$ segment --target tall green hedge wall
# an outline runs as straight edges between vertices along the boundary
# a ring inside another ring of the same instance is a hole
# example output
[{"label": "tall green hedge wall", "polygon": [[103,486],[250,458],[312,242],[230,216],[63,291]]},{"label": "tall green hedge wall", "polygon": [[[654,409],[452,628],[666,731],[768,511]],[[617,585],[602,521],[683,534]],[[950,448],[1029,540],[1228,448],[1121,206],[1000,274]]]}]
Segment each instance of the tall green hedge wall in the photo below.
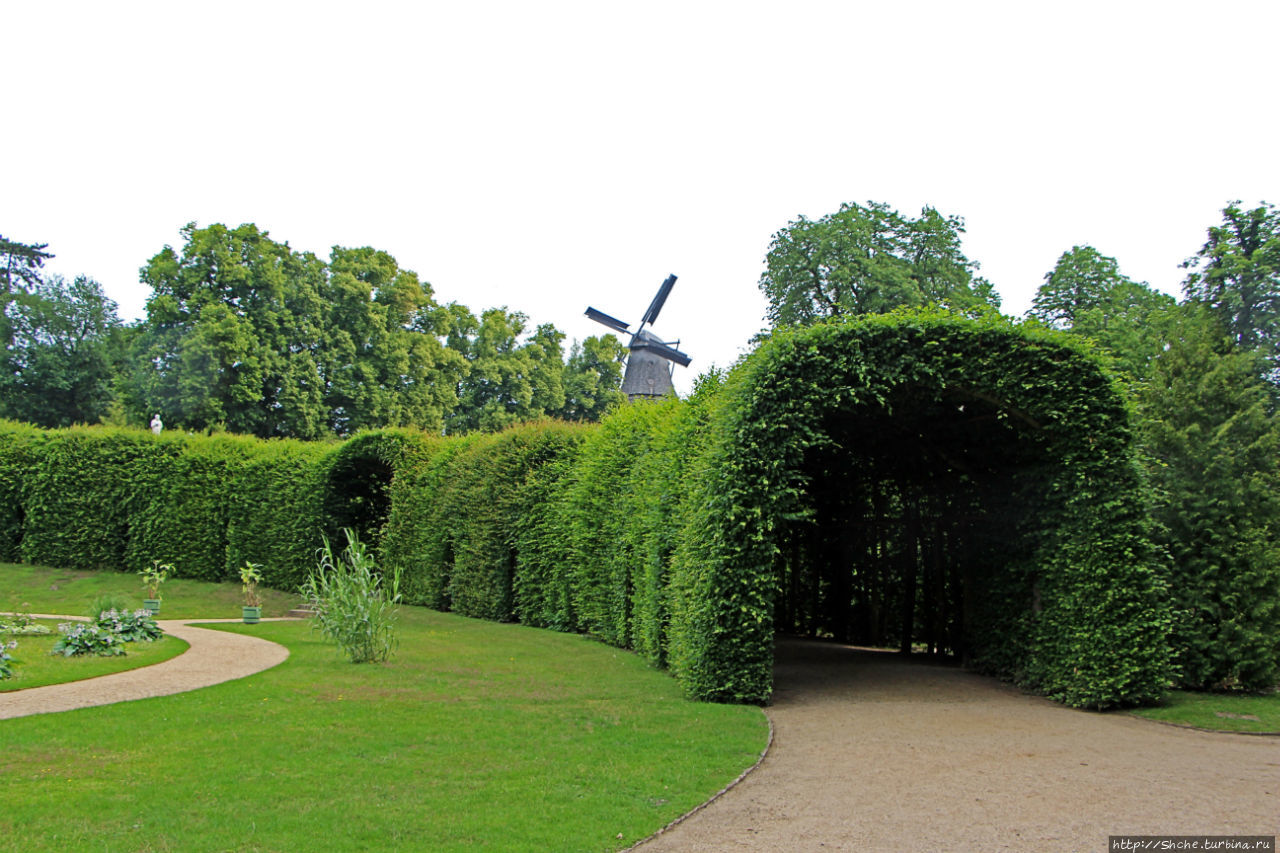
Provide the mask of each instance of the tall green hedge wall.
[{"label": "tall green hedge wall", "polygon": [[531,423],[496,434],[446,438],[403,430],[370,431],[338,445],[165,434],[97,427],[47,432],[0,423],[0,558],[73,567],[137,570],[154,559],[172,563],[180,576],[225,580],[247,559],[265,565],[268,585],[295,589],[313,566],[321,539],[351,526],[376,547],[383,567],[401,570],[407,601],[472,616],[590,634],[671,669],[695,698],[758,703],[768,700],[781,579],[803,570],[788,543],[813,527],[815,452],[856,471],[859,451],[840,442],[860,429],[892,429],[901,410],[969,401],[1015,440],[1035,475],[1009,474],[1009,481],[1035,513],[1012,530],[1011,560],[976,568],[985,609],[972,626],[975,663],[1073,705],[1100,706],[1153,699],[1169,682],[1168,615],[1160,569],[1147,539],[1140,483],[1131,458],[1128,411],[1096,357],[1062,337],[996,320],[968,321],[949,316],[893,315],[775,335],[727,376],[706,377],[688,400],[625,406],[597,426]]}]

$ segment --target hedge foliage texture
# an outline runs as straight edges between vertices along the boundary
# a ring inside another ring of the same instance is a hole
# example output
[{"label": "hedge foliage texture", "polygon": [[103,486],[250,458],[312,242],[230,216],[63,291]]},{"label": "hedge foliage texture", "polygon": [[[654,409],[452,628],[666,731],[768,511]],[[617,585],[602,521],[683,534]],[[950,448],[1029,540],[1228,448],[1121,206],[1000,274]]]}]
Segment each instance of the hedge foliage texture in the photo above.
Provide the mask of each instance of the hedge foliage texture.
[{"label": "hedge foliage texture", "polygon": [[1149,542],[1141,482],[1132,459],[1129,412],[1092,352],[1057,334],[995,320],[904,313],[777,334],[726,376],[711,375],[686,400],[625,406],[597,427],[538,421],[495,434],[448,438],[406,430],[373,431],[333,445],[86,428],[46,432],[10,425],[0,427],[0,556],[72,567],[137,569],[157,558],[185,576],[226,580],[245,559],[264,564],[267,584],[295,589],[313,564],[322,534],[353,526],[376,549],[381,565],[400,569],[405,600],[473,616],[586,633],[669,667],[695,698],[746,703],[769,700],[775,634],[793,632],[957,656],[1072,705],[1101,707],[1155,698],[1170,682],[1169,615],[1162,569]]}]

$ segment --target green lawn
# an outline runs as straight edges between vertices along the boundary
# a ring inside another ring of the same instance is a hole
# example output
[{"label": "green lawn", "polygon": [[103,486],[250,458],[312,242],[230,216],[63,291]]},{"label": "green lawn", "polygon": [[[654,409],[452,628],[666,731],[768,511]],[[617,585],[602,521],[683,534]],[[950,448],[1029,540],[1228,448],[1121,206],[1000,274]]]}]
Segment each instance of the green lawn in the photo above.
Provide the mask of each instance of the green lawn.
[{"label": "green lawn", "polygon": [[[13,657],[13,677],[0,681],[0,692],[4,692],[86,679],[159,663],[180,654],[188,648],[188,643],[169,635],[153,642],[128,643],[126,655],[113,657],[81,656],[67,658],[60,655],[51,655],[50,651],[59,638],[56,621],[41,621],[55,632],[51,635],[28,635],[8,637],[18,642],[18,647],[10,652]],[[0,641],[4,641],[8,635],[0,634]]]},{"label": "green lawn", "polygon": [[[132,607],[141,607],[145,592],[138,575],[129,573],[97,572],[0,563],[0,611],[19,611],[33,613],[52,613],[88,617],[91,604],[101,595],[123,595]],[[211,618],[240,618],[243,601],[239,583],[216,584],[186,579],[171,579],[160,587],[162,606],[157,619]],[[262,588],[263,616],[283,616],[301,600],[300,595]]]},{"label": "green lawn", "polygon": [[55,714],[0,721],[0,850],[207,851],[385,850],[608,851],[627,846],[708,798],[756,760],[767,739],[767,723],[759,708],[688,702],[670,676],[654,670],[634,655],[573,635],[486,622],[406,606],[401,611],[399,650],[387,664],[350,665],[303,622],[220,626],[282,642],[292,651],[285,664],[258,675],[185,694]]},{"label": "green lawn", "polygon": [[1231,693],[1196,693],[1184,691],[1173,691],[1159,706],[1139,709],[1132,712],[1144,718],[1194,727],[1227,731],[1280,733],[1280,692],[1263,695]]}]

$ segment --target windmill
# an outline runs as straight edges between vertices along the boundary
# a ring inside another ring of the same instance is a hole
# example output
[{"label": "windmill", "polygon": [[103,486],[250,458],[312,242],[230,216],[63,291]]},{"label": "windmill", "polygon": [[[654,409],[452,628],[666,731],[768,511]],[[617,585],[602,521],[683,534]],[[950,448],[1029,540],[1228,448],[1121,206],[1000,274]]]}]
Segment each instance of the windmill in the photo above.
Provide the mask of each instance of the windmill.
[{"label": "windmill", "polygon": [[630,335],[629,352],[622,388],[629,400],[644,399],[657,399],[674,392],[672,381],[673,363],[687,367],[691,361],[690,357],[674,347],[679,345],[679,341],[672,343],[663,341],[646,328],[655,322],[677,278],[673,273],[662,284],[634,333],[630,333],[628,324],[591,307],[586,310],[586,316],[618,332]]}]

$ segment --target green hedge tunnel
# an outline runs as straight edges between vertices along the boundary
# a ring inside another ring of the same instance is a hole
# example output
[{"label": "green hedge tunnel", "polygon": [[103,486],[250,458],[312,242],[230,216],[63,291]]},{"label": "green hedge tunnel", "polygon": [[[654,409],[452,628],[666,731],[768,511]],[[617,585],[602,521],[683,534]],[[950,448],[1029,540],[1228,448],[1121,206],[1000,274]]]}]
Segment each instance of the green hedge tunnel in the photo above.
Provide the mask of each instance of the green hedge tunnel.
[{"label": "green hedge tunnel", "polygon": [[676,617],[674,666],[696,696],[723,700],[762,701],[770,694],[774,634],[789,631],[861,643],[948,652],[1072,704],[1101,706],[1159,696],[1168,679],[1167,613],[1160,575],[1149,545],[1123,401],[1094,357],[1055,336],[996,323],[916,316],[881,318],[781,335],[758,350],[731,383],[698,503],[705,508],[683,544],[684,593]]}]

